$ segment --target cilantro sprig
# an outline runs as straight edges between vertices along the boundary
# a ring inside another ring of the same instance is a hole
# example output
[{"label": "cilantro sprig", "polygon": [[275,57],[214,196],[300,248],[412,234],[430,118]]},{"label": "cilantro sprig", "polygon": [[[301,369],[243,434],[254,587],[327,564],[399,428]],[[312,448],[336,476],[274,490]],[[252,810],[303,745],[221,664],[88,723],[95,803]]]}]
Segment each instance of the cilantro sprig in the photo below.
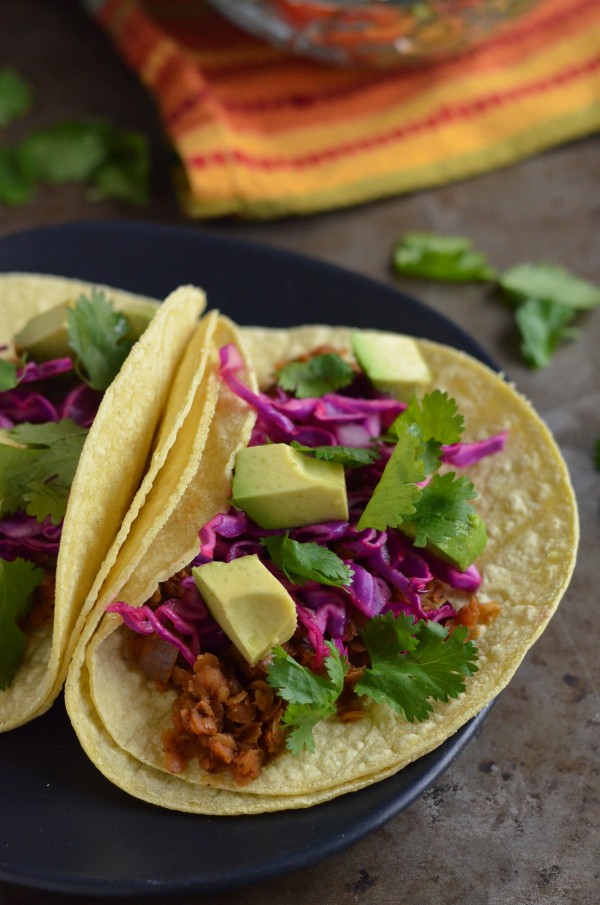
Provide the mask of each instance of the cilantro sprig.
[{"label": "cilantro sprig", "polygon": [[314,542],[299,542],[291,539],[287,533],[283,535],[272,535],[261,539],[271,558],[291,582],[301,585],[309,581],[315,581],[325,585],[342,587],[350,584],[354,572],[334,552]]},{"label": "cilantro sprig", "polygon": [[[37,185],[43,183],[56,185],[71,182],[89,185],[88,196],[91,201],[111,197],[126,202],[140,205],[147,203],[149,196],[150,155],[148,139],[139,133],[119,129],[107,121],[97,120],[79,120],[57,123],[31,133],[15,145],[0,145],[0,204],[19,205],[27,203],[34,196]],[[0,69],[0,127],[26,114],[31,106],[33,94],[31,88],[14,70]]]},{"label": "cilantro sprig", "polygon": [[43,578],[44,570],[21,558],[8,562],[0,559],[0,637],[2,641],[0,648],[0,691],[5,690],[12,682],[24,654],[26,638],[18,623],[28,612],[31,606],[33,592]]},{"label": "cilantro sprig", "polygon": [[336,713],[336,702],[344,687],[344,677],[349,669],[346,658],[341,655],[333,642],[325,642],[330,654],[325,659],[326,676],[318,675],[300,664],[285,652],[281,645],[274,648],[272,661],[267,672],[267,681],[288,704],[283,717],[283,723],[290,728],[286,743],[287,748],[297,755],[305,749],[312,753],[315,749],[313,730],[317,723]]},{"label": "cilantro sprig", "polygon": [[396,271],[401,275],[453,282],[460,280],[482,280],[494,286],[501,298],[513,308],[516,327],[520,337],[520,349],[524,360],[530,368],[545,368],[551,363],[554,353],[563,341],[575,339],[580,332],[573,324],[578,314],[600,306],[600,288],[576,276],[563,267],[548,263],[520,263],[499,274],[495,273],[483,256],[473,250],[471,241],[463,237],[437,235],[433,233],[409,233],[399,239],[394,249],[393,258]]},{"label": "cilantro sprig", "polygon": [[393,255],[394,267],[399,274],[425,278],[458,282],[489,280],[494,278],[494,272],[482,254],[474,250],[471,240],[462,236],[439,235],[429,232],[410,232],[402,236],[395,246]]},{"label": "cilantro sprig", "polygon": [[103,292],[98,290],[92,290],[90,297],[81,296],[73,307],[69,308],[67,313],[69,344],[77,356],[76,366],[81,376],[93,389],[101,391],[106,390],[115,378],[132,347],[134,341],[127,338],[130,326],[126,316],[114,310],[112,305]]},{"label": "cilantro sprig", "polygon": [[[469,501],[477,496],[473,485],[466,477],[457,477],[453,471],[442,475],[436,473],[440,465],[441,445],[458,443],[464,430],[464,420],[454,399],[436,389],[419,400],[414,396],[405,410],[392,424],[389,434],[397,436],[397,443],[377,485],[358,522],[357,529],[372,528],[382,531],[389,527],[406,529],[413,537],[415,546],[423,547],[429,542],[437,544],[469,533],[475,511]],[[428,475],[433,475],[428,482],[423,483]]]},{"label": "cilantro sprig", "polygon": [[21,508],[41,522],[49,516],[55,525],[64,517],[69,491],[88,430],[66,419],[60,422],[45,424],[25,424],[19,425],[6,432],[8,437],[18,445],[0,444],[0,516],[12,513]]},{"label": "cilantro sprig", "polygon": [[386,704],[399,713],[403,713],[410,722],[426,720],[432,710],[431,700],[446,702],[451,698],[456,698],[465,688],[464,677],[474,674],[478,668],[476,664],[477,652],[473,642],[466,642],[467,628],[458,626],[452,634],[442,625],[421,620],[417,622],[402,614],[395,618],[392,612],[368,621],[361,634],[370,656],[371,666],[365,671],[355,687],[355,693],[367,695],[375,701]]},{"label": "cilantro sprig", "polygon": [[345,387],[351,383],[355,375],[351,366],[335,353],[324,353],[310,358],[306,361],[294,361],[290,362],[279,369],[276,376],[277,385],[287,392],[293,393],[297,398],[315,398]]},{"label": "cilantro sprig", "polygon": [[6,391],[14,388],[18,385],[17,368],[15,363],[0,358],[0,392]]},{"label": "cilantro sprig", "polygon": [[[370,662],[355,687],[356,693],[388,706],[411,722],[427,720],[433,708],[432,701],[447,702],[465,690],[465,678],[477,672],[477,651],[474,642],[466,642],[467,628],[459,627],[451,634],[447,628],[436,623],[416,622],[406,615],[395,616],[389,612],[369,620],[360,634],[366,646]],[[268,670],[267,681],[288,704],[282,722],[291,729],[285,745],[295,754],[315,749],[313,730],[317,723],[336,713],[336,702],[344,688],[344,678],[348,671],[348,663],[333,642],[326,642],[329,654],[325,659],[326,676],[318,675],[296,661],[280,647],[274,649],[273,659]]]},{"label": "cilantro sprig", "polygon": [[312,447],[306,446],[301,444],[296,441],[291,441],[290,445],[302,453],[313,456],[317,459],[335,462],[341,464],[347,468],[354,468],[372,464],[380,458],[380,453],[375,449],[359,447],[348,447],[339,445]]}]

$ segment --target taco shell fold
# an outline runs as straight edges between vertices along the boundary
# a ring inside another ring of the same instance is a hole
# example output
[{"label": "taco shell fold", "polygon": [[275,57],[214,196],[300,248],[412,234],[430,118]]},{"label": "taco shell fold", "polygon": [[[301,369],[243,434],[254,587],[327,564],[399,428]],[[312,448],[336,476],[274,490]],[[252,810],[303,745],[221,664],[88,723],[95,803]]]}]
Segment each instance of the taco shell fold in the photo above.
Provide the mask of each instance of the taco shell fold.
[{"label": "taco shell fold", "polygon": [[[116,308],[156,305],[156,313],[125,361],[119,373],[105,393],[86,439],[70,492],[63,524],[57,564],[54,614],[51,624],[29,637],[25,656],[11,685],[0,693],[0,732],[17,727],[46,711],[60,692],[78,631],[88,612],[158,474],[188,413],[184,403],[190,390],[189,374],[178,384],[175,374],[206,301],[203,293],[193,287],[180,287],[162,304],[108,287],[93,287],[104,291]],[[92,288],[89,283],[52,276],[29,274],[8,274],[0,276],[0,342],[9,343],[16,331],[34,315],[67,301],[74,301]]]}]

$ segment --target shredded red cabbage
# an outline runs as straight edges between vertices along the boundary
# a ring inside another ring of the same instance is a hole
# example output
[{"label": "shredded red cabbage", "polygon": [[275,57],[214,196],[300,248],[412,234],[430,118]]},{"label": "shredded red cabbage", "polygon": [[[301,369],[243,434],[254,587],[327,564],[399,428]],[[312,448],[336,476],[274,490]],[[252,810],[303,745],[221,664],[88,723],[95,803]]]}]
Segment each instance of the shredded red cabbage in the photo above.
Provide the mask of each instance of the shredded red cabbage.
[{"label": "shredded red cabbage", "polygon": [[11,561],[18,557],[31,560],[40,554],[57,555],[59,546],[62,524],[53,525],[49,517],[42,522],[22,512],[18,512],[0,519],[0,559]]},{"label": "shredded red cabbage", "polygon": [[[357,530],[355,526],[382,473],[392,448],[382,445],[380,458],[372,464],[348,472],[349,521],[332,521],[289,530],[291,539],[329,546],[350,566],[353,574],[349,586],[332,588],[312,581],[300,586],[292,584],[270,559],[260,539],[268,535],[289,533],[282,530],[264,531],[243,512],[233,508],[212,518],[199,532],[200,549],[190,566],[200,566],[213,560],[228,562],[244,555],[257,554],[293,597],[299,619],[315,652],[313,664],[318,669],[327,654],[326,639],[331,639],[344,652],[349,622],[355,615],[370,618],[390,611],[413,616],[414,620],[445,621],[456,614],[449,601],[431,609],[426,594],[435,578],[457,590],[474,593],[482,579],[474,564],[463,573],[425,549],[418,549],[399,531]],[[236,374],[244,365],[234,344],[220,349],[220,374],[229,389],[258,411],[250,445],[295,440],[306,445],[337,445],[366,447],[382,435],[406,405],[389,398],[365,399],[331,393],[317,399],[294,399],[277,389],[273,395],[252,392]],[[177,645],[188,663],[193,664],[196,653],[223,639],[198,592],[190,590],[192,579],[185,578],[188,605],[183,618],[176,601],[168,601],[153,611],[147,606],[136,610],[121,602],[108,608],[121,614],[128,627],[169,640],[176,631]],[[504,448],[506,432],[475,443],[459,443],[441,448],[443,462],[462,468]]]}]

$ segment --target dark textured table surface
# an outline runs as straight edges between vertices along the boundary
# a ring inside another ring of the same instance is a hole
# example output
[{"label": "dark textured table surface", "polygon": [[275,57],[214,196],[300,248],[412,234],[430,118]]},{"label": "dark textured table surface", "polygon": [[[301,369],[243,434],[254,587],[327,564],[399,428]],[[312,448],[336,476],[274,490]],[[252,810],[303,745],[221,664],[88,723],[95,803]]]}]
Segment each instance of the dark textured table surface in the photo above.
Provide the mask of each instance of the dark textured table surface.
[{"label": "dark textured table surface", "polygon": [[[273,223],[220,221],[198,224],[198,228],[306,253],[387,282],[417,296],[474,335],[538,408],[555,434],[570,467],[580,506],[582,537],[576,574],[556,616],[494,707],[481,732],[438,782],[403,814],[350,849],[296,875],[247,889],[209,897],[217,905],[332,903],[450,905],[572,903],[576,905],[600,902],[600,795],[598,745],[600,735],[597,564],[600,533],[600,474],[593,466],[594,445],[600,434],[600,311],[583,318],[581,337],[560,349],[549,369],[531,372],[522,364],[507,308],[489,299],[479,287],[454,287],[395,278],[389,261],[395,237],[410,228],[471,235],[499,269],[524,260],[552,260],[600,284],[600,136],[593,136],[507,168],[457,184],[339,212]],[[15,140],[34,127],[90,115],[108,118],[117,125],[142,130],[150,137],[153,151],[153,185],[151,205],[140,210],[114,202],[89,203],[80,187],[43,188],[31,203],[17,208],[0,207],[0,237],[41,225],[77,220],[112,219],[184,224],[171,187],[168,156],[152,102],[95,25],[70,0],[4,0],[0,6],[0,66],[13,65],[35,87],[36,105],[27,120],[4,130],[4,140]],[[0,883],[0,905],[34,905],[65,900],[63,895]]]}]

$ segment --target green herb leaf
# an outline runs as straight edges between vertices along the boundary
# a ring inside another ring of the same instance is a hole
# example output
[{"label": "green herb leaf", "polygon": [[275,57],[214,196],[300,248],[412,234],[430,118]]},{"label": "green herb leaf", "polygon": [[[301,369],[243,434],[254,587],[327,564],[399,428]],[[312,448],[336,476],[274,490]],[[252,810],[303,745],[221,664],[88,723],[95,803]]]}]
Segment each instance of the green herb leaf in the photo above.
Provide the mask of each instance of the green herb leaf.
[{"label": "green herb leaf", "polygon": [[397,527],[416,512],[416,504],[422,493],[416,484],[424,480],[425,475],[423,459],[424,447],[420,437],[416,436],[407,422],[400,422],[397,426],[398,441],[378,483],[358,522],[357,527],[359,531],[365,528],[372,528],[383,531],[388,527]]},{"label": "green herb leaf", "polygon": [[377,702],[386,704],[399,713],[403,713],[410,722],[426,720],[432,709],[431,700],[447,701],[458,696],[465,688],[464,678],[477,671],[475,645],[471,642],[465,643],[467,628],[459,627],[450,635],[447,628],[436,623],[414,622],[404,614],[395,618],[391,612],[368,621],[361,634],[371,659],[371,667],[366,669],[355,688],[357,693],[367,695]]},{"label": "green herb leaf", "polygon": [[26,504],[26,513],[36,518],[37,521],[42,522],[49,516],[53,525],[58,525],[64,517],[70,491],[70,487],[55,482],[43,483],[34,481],[30,485],[28,491],[22,495]]},{"label": "green herb leaf", "polygon": [[335,462],[341,464],[345,467],[351,468],[369,465],[380,458],[379,452],[373,449],[356,447],[336,446],[329,446],[313,447],[305,446],[293,440],[290,445],[294,448],[303,453],[309,455],[313,455],[317,459]]},{"label": "green herb leaf", "polygon": [[129,323],[124,314],[115,311],[103,292],[93,290],[89,299],[83,296],[79,298],[75,306],[67,311],[69,341],[86,373],[84,377],[92,388],[98,390],[106,390],[115,378],[134,343],[125,339],[129,329]]},{"label": "green herb leaf", "polygon": [[596,470],[600,471],[600,437],[596,442],[595,446],[594,455],[593,459]]},{"label": "green herb leaf", "polygon": [[[76,425],[67,427],[63,421],[57,424],[21,425],[7,432],[9,437],[19,443],[26,441],[32,445],[17,447],[0,443],[0,515],[10,514],[20,508],[24,509],[33,501],[26,496],[32,492],[35,497],[37,485],[52,483],[70,488],[87,434],[87,430]],[[56,495],[51,510],[55,519],[59,516],[58,495]]]},{"label": "green herb leaf", "polygon": [[312,357],[306,361],[297,361],[288,363],[277,372],[277,384],[287,392],[294,393],[297,398],[312,398],[319,397],[342,388],[350,384],[354,377],[354,372],[350,365],[335,353],[326,353]]},{"label": "green herb leaf", "polygon": [[585,280],[578,278],[562,267],[546,263],[540,264],[522,263],[501,274],[498,281],[506,299],[518,305],[527,300],[533,300],[563,306],[577,311],[594,308],[600,305],[600,288]]},{"label": "green herb leaf", "polygon": [[21,117],[29,111],[34,96],[30,87],[18,74],[14,69],[8,67],[0,69],[0,127],[6,126],[13,121]]},{"label": "green herb leaf", "polygon": [[464,428],[464,418],[460,413],[456,401],[445,392],[439,390],[435,390],[422,397],[420,401],[416,396],[412,398],[404,412],[395,419],[414,423],[420,428],[424,440],[434,439],[441,444],[450,445],[460,441]]},{"label": "green herb leaf", "polygon": [[6,391],[12,389],[18,385],[17,370],[17,366],[12,362],[0,359],[0,391]]},{"label": "green herb leaf", "polygon": [[572,308],[545,300],[530,298],[520,304],[515,313],[515,319],[521,338],[521,352],[526,362],[533,368],[543,368],[548,366],[558,345],[564,340],[577,338],[579,331],[569,325],[576,315],[576,311]]},{"label": "green herb leaf", "polygon": [[34,193],[34,185],[33,180],[23,173],[18,152],[13,147],[0,146],[0,203],[12,206],[20,205],[29,201]]},{"label": "green herb leaf", "polygon": [[393,259],[396,272],[402,275],[448,281],[486,281],[494,279],[495,275],[483,255],[473,250],[472,242],[467,238],[455,236],[444,236],[426,232],[410,232],[401,237],[394,250]]},{"label": "green herb leaf", "polygon": [[25,650],[25,636],[18,625],[18,621],[26,615],[31,606],[33,592],[45,574],[42,569],[25,560],[18,558],[11,562],[0,560],[0,637],[2,641],[0,648],[0,690],[5,690],[13,680]]},{"label": "green herb leaf", "polygon": [[477,495],[471,482],[464,476],[457,478],[455,474],[450,472],[443,475],[435,474],[430,481],[422,490],[422,494],[416,504],[414,516],[410,520],[411,527],[415,529],[414,546],[424,547],[428,541],[439,544],[448,539],[460,536],[466,536],[470,530],[470,520],[476,512],[468,502]]},{"label": "green herb leaf", "polygon": [[346,586],[350,584],[353,572],[334,552],[313,542],[304,543],[293,540],[287,535],[274,535],[262,538],[261,542],[266,548],[272,560],[284,573],[289,580],[295,584],[303,584],[309,581],[315,581],[328,586]]},{"label": "green herb leaf", "polygon": [[343,689],[345,675],[348,669],[348,664],[332,642],[325,642],[330,654],[325,661],[328,677],[319,676],[293,659],[279,646],[274,649],[272,661],[268,669],[267,678],[269,685],[277,690],[280,697],[289,702],[283,717],[283,722],[292,729],[286,741],[287,748],[297,755],[305,749],[314,753],[313,727],[320,721],[336,713],[335,703]]},{"label": "green herb leaf", "polygon": [[146,138],[140,134],[119,130],[104,121],[74,121],[61,123],[32,133],[17,146],[0,148],[0,201],[10,204],[20,204],[29,200],[37,183],[62,184],[68,182],[91,184],[90,197],[96,199],[111,197],[131,203],[142,204],[148,202],[150,161],[149,148]]}]

